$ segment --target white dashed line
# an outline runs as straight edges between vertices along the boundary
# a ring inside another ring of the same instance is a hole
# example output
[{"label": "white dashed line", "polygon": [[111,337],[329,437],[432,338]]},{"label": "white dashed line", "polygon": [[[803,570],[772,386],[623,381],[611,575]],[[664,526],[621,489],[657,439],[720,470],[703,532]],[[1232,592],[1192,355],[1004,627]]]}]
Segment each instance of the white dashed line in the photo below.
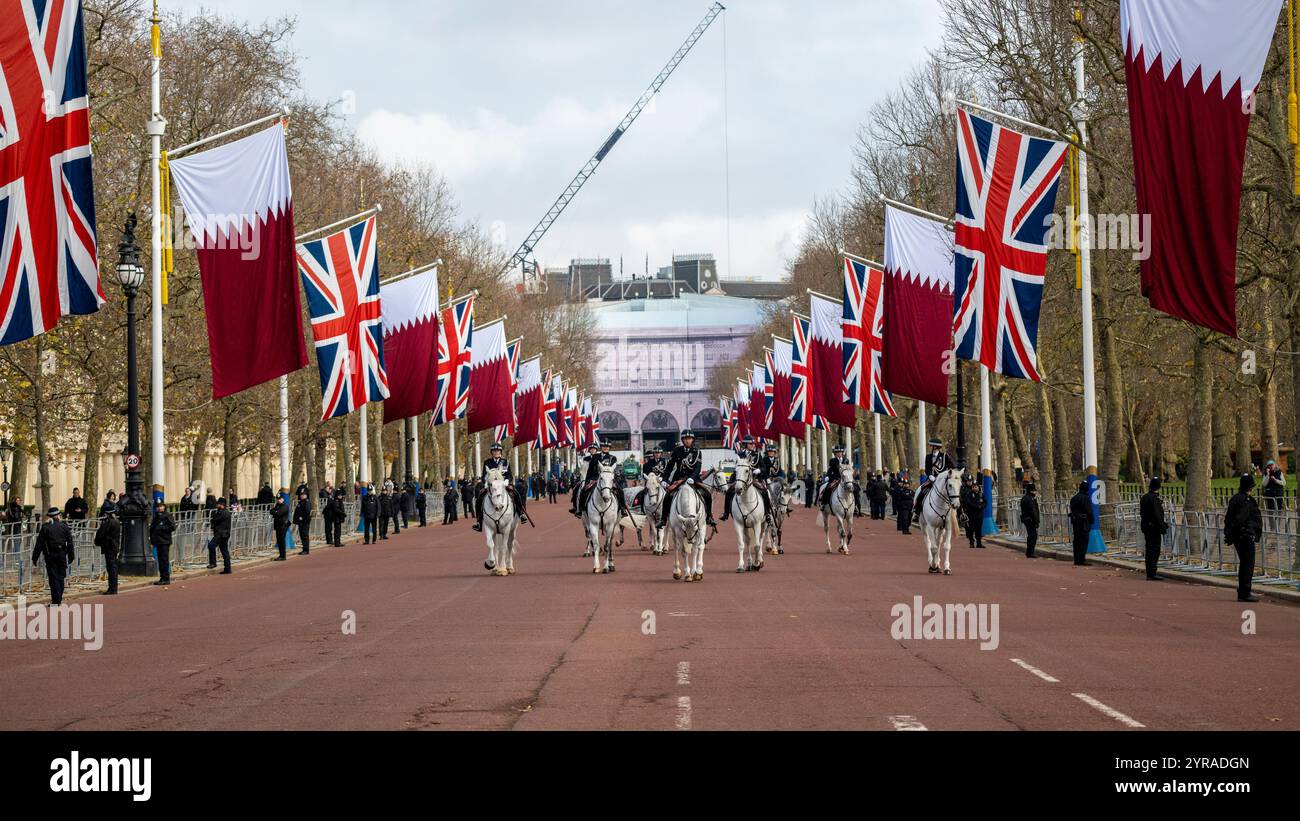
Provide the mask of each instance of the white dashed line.
[{"label": "white dashed line", "polygon": [[1072,695],[1106,715],[1132,728],[1144,728],[1145,725],[1084,693],[1073,693]]},{"label": "white dashed line", "polygon": [[889,720],[897,731],[926,731],[927,729],[915,716],[901,715],[899,716],[890,716]]},{"label": "white dashed line", "polygon": [[678,663],[677,668],[677,684],[680,686],[685,686],[690,684],[690,661],[683,661]]},{"label": "white dashed line", "polygon": [[687,730],[691,729],[691,700],[689,696],[682,696],[678,698],[678,710],[676,720],[676,728],[680,730]]},{"label": "white dashed line", "polygon": [[1059,683],[1059,680],[1054,677],[1020,659],[1012,659],[1012,662],[1049,683]]}]

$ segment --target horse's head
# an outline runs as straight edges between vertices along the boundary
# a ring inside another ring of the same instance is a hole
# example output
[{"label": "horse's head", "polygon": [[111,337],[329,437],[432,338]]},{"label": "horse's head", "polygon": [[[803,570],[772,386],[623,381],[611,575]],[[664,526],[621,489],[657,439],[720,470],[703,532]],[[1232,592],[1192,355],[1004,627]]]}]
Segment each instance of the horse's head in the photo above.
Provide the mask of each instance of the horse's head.
[{"label": "horse's head", "polygon": [[614,476],[615,472],[613,466],[602,466],[599,473],[596,486],[602,501],[608,501],[612,494],[615,484]]},{"label": "horse's head", "polygon": [[663,480],[656,472],[650,472],[645,477],[645,485],[649,496],[657,498],[662,493],[663,487]]},{"label": "horse's head", "polygon": [[488,483],[487,481],[488,494],[495,509],[499,511],[505,508],[508,495],[508,488],[509,484],[501,475],[500,471],[490,471]]},{"label": "horse's head", "polygon": [[935,480],[935,487],[948,498],[950,502],[956,503],[960,501],[962,471],[957,468],[951,468],[938,475]]},{"label": "horse's head", "polygon": [[751,483],[753,478],[752,467],[747,463],[743,462],[736,465],[733,474],[733,482],[738,485],[747,485]]},{"label": "horse's head", "polygon": [[852,467],[845,466],[841,468],[840,479],[842,487],[853,484],[855,480],[854,475],[854,471]]}]

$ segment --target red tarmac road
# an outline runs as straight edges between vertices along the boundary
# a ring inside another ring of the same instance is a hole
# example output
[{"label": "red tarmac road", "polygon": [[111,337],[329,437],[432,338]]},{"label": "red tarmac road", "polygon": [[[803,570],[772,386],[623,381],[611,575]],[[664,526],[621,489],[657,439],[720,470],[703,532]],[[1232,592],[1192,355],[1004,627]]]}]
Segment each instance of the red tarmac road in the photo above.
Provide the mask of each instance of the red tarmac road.
[{"label": "red tarmac road", "polygon": [[[490,577],[481,566],[486,550],[466,522],[406,531],[382,545],[316,551],[309,557],[100,598],[75,601],[104,604],[104,646],[94,653],[73,642],[0,640],[0,729],[899,729],[1121,729],[1138,724],[1154,729],[1300,729],[1300,691],[1295,680],[1300,649],[1300,608],[1266,601],[1256,605],[1257,635],[1242,635],[1243,608],[1228,590],[1169,581],[1149,583],[1133,572],[1026,558],[1008,550],[953,547],[953,576],[928,575],[921,537],[897,535],[892,524],[860,521],[851,556],[827,555],[811,514],[801,507],[787,526],[786,556],[770,557],[762,573],[736,574],[735,532],[725,524],[706,552],[704,582],[685,584],[671,579],[671,557],[654,557],[630,544],[621,549],[614,576],[594,576],[582,550],[579,524],[560,507],[534,503],[537,529],[524,528],[515,577]],[[919,595],[929,604],[998,604],[1001,644],[991,651],[970,640],[895,640],[890,609]],[[342,633],[345,610],[356,612],[356,635]]]}]

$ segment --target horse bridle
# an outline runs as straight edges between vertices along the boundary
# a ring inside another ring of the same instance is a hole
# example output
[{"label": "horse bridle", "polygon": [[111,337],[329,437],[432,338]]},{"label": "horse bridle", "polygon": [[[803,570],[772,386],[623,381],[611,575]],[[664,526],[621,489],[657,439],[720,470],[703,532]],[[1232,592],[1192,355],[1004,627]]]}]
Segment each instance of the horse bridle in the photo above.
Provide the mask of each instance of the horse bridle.
[{"label": "horse bridle", "polygon": [[[935,511],[944,523],[944,527],[946,527],[949,514],[958,507],[960,499],[960,494],[955,496],[947,492],[940,494],[935,492],[932,487],[932,492],[927,495],[926,505],[931,504],[931,499],[937,496],[942,496],[947,503],[947,508],[939,514],[936,503]],[[945,488],[950,484],[946,470],[944,474]]]},{"label": "horse bridle", "polygon": [[[733,475],[733,483],[737,485],[735,489],[737,493],[743,495],[742,490],[750,488],[758,488],[757,481],[754,476],[752,466],[750,466],[747,479],[743,482],[737,481]],[[751,514],[762,506],[762,496],[760,492],[758,504],[749,511],[740,511],[747,520]]]}]

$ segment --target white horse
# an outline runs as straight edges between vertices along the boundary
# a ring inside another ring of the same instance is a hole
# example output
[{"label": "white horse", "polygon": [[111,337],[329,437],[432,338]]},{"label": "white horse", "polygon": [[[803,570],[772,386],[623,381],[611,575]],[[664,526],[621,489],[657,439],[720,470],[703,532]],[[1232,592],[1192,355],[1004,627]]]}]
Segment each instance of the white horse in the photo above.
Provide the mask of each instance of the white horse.
[{"label": "white horse", "polygon": [[[853,490],[854,479],[852,467],[842,467],[839,482],[829,501],[829,509],[837,524],[840,545],[838,552],[844,555],[849,555],[849,547],[853,535],[854,513],[856,506]],[[818,524],[823,527],[826,537],[827,553],[833,553],[829,532],[830,520],[824,507],[818,514]]]},{"label": "white horse", "polygon": [[653,555],[660,556],[665,555],[664,536],[664,528],[660,525],[662,508],[666,494],[662,477],[656,473],[652,472],[645,476],[645,494],[643,502],[645,522],[649,527],[653,549]]},{"label": "white horse", "polygon": [[960,502],[961,470],[949,469],[935,477],[922,505],[920,518],[925,540],[929,564],[929,572],[950,575],[950,554],[952,538],[958,524],[958,510]]},{"label": "white horse", "polygon": [[790,515],[795,494],[792,486],[787,486],[781,478],[774,478],[768,482],[768,489],[772,504],[772,525],[767,529],[769,545],[767,551],[774,555],[784,555],[782,544],[782,533],[785,519]]},{"label": "white horse", "polygon": [[703,580],[703,557],[705,541],[704,505],[690,479],[675,493],[669,513],[669,530],[673,544],[674,560],[673,578],[689,582]]},{"label": "white horse", "polygon": [[517,534],[520,521],[509,488],[509,483],[499,470],[490,470],[486,484],[487,490],[483,502],[484,533],[488,549],[488,558],[484,565],[496,576],[507,576],[515,573],[513,559],[518,547]]},{"label": "white horse", "polygon": [[[602,466],[583,512],[583,521],[587,536],[587,546],[594,563],[593,574],[616,572],[613,559],[615,539],[619,534],[620,510],[613,466]],[[602,569],[602,557],[605,563]]]},{"label": "white horse", "polygon": [[746,461],[736,466],[733,478],[734,495],[732,499],[730,514],[736,531],[738,544],[738,573],[761,570],[763,566],[762,540],[766,526],[763,498],[753,479],[752,468]]}]

